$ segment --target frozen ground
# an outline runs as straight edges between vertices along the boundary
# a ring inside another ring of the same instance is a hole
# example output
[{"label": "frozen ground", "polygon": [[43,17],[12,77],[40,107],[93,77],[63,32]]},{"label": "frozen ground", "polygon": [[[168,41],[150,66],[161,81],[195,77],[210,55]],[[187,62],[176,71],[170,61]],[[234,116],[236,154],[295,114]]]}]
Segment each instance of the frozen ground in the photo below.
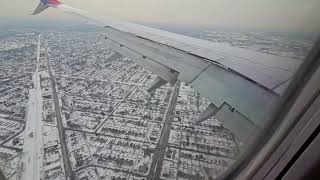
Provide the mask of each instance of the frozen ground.
[{"label": "frozen ground", "polygon": [[[169,99],[166,100],[167,88],[160,89],[151,100],[140,90],[149,85],[154,75],[146,72],[127,59],[110,60],[114,53],[97,38],[99,32],[95,29],[93,33],[75,32],[55,32],[51,29],[46,38],[50,40],[50,52],[49,56],[55,77],[59,83],[58,94],[65,101],[63,112],[73,111],[70,115],[70,122],[80,122],[77,128],[71,128],[66,125],[70,140],[68,146],[70,153],[77,161],[79,168],[73,170],[78,178],[101,179],[110,179],[118,177],[130,179],[143,179],[144,166],[132,173],[133,168],[141,166],[137,162],[152,161],[154,156],[154,148],[159,140],[160,132],[164,125],[164,121],[141,115],[148,114],[157,115],[165,110],[161,111],[157,107],[166,107]],[[161,150],[164,157],[160,174],[163,179],[191,179],[183,177],[187,174],[194,176],[196,172],[203,174],[203,168],[209,168],[213,177],[230,164],[232,159],[218,156],[213,153],[219,152],[220,155],[229,154],[234,154],[234,145],[233,140],[227,131],[222,128],[221,124],[213,120],[205,122],[194,130],[190,126],[199,112],[203,111],[209,102],[198,98],[198,95],[186,86],[182,86],[179,91],[178,103],[174,109],[178,112],[173,119],[169,137],[168,147]],[[32,78],[34,86],[30,91],[26,117],[26,129],[21,135],[24,139],[22,163],[23,165],[22,180],[57,179],[65,179],[64,173],[54,176],[59,171],[64,172],[62,159],[62,155],[57,128],[46,124],[42,130],[41,112],[42,108],[42,99],[39,81],[38,71],[37,69]],[[288,38],[268,34],[244,33],[239,33],[214,30],[202,30],[184,34],[216,42],[227,43],[237,47],[247,48],[267,53],[299,59],[303,59],[307,50],[313,44],[307,40],[288,40]],[[106,132],[96,131],[89,131],[83,126],[93,124],[85,118],[93,114],[105,117],[111,115],[109,119],[104,118],[99,121]],[[0,64],[0,69],[11,69],[19,74],[23,66],[16,64]],[[7,167],[9,163],[0,166],[11,169],[12,174],[16,172],[19,162],[17,157],[9,162],[14,165]],[[109,102],[116,102],[124,98],[123,94],[132,90],[131,95],[127,97],[120,108]],[[129,131],[140,135],[149,132],[144,138],[148,143],[136,141],[137,135],[130,135]],[[134,165],[130,166],[131,159],[141,156],[136,152],[145,152],[146,156],[133,161]],[[15,157],[17,153],[8,149],[1,147],[0,152],[11,153]],[[211,147],[210,152],[214,152],[207,156],[202,147]],[[4,46],[10,49],[19,47],[9,42]],[[52,99],[43,99],[44,104],[52,104]],[[34,62],[35,58],[29,55],[21,54]],[[73,118],[72,114],[82,111],[79,117]],[[154,143],[149,143],[150,137],[156,137]],[[88,146],[91,151],[84,151],[83,146]],[[110,105],[115,107],[115,112],[109,110]],[[126,112],[123,116],[116,112]],[[11,58],[20,56],[15,55],[7,56]],[[129,87],[142,87],[129,90]],[[203,132],[208,134],[195,133],[195,131]],[[42,78],[48,78],[44,73]],[[158,133],[154,127],[159,127]],[[42,146],[47,149],[42,152]],[[111,160],[114,165],[109,166]],[[34,69],[27,72],[33,73]],[[11,140],[7,145],[12,145]],[[16,37],[15,41],[21,41]],[[23,48],[21,52],[27,52]],[[51,106],[50,111],[55,110]],[[41,64],[38,70],[41,71]],[[17,84],[12,86],[17,88]],[[119,111],[123,107],[127,108]],[[126,163],[121,163],[124,159]],[[43,88],[42,93],[46,92]],[[286,46],[290,44],[295,46]]]},{"label": "frozen ground", "polygon": [[[24,144],[23,151],[23,164],[24,164],[22,176],[25,180],[38,180],[41,178],[42,166],[42,156],[43,158],[42,151],[42,122],[41,118],[42,110],[42,100],[40,82],[40,78],[38,72],[38,66],[33,76],[33,80],[34,88],[29,91],[29,99],[27,109],[27,116],[25,134]],[[38,44],[38,55],[40,46]],[[38,65],[39,55],[37,59],[37,63]],[[40,44],[40,40],[38,43]],[[39,38],[40,39],[40,35]]]}]

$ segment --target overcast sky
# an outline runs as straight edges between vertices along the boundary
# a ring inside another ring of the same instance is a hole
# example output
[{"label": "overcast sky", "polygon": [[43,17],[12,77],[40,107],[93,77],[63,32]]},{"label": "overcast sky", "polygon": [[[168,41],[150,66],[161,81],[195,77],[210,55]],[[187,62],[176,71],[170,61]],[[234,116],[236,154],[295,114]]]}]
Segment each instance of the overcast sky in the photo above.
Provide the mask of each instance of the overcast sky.
[{"label": "overcast sky", "polygon": [[[104,16],[109,16],[120,19],[149,22],[160,22],[196,25],[250,28],[287,29],[297,31],[305,31],[320,32],[320,0],[61,0],[63,3],[86,10],[94,14]],[[33,11],[38,2],[37,0],[0,0],[0,16],[25,16]],[[34,18],[59,18],[69,19],[68,15],[63,15],[53,10],[45,12],[41,17]]]}]

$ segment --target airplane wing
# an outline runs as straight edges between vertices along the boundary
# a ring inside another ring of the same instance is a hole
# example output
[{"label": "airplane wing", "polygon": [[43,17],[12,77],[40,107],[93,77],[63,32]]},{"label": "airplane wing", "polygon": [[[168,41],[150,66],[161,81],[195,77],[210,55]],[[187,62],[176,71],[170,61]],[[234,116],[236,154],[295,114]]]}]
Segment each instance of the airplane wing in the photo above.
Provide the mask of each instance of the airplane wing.
[{"label": "airplane wing", "polygon": [[173,84],[178,80],[182,81],[195,89],[204,97],[210,100],[211,103],[195,123],[199,123],[213,116],[215,116],[223,125],[234,133],[239,140],[245,142],[263,129],[267,123],[266,118],[272,107],[282,94],[285,89],[288,85],[295,72],[301,63],[299,60],[271,55],[235,47],[221,43],[215,43],[148,27],[128,22],[120,22],[109,18],[93,16],[86,12],[63,4],[56,0],[42,0],[38,6],[47,6],[59,9],[64,12],[78,15],[85,18],[98,25],[104,27],[103,33],[107,44],[114,50],[123,55],[128,57],[138,64],[158,75],[154,82],[149,89],[150,92],[168,82]]}]

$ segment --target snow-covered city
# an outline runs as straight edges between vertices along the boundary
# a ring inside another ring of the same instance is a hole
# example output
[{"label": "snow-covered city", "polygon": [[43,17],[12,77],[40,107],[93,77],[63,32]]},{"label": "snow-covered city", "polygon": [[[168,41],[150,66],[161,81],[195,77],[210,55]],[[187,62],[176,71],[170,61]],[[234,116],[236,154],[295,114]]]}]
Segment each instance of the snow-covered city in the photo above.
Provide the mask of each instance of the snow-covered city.
[{"label": "snow-covered city", "polygon": [[[214,116],[198,125],[194,124],[210,102],[183,82],[178,81],[174,84],[167,84],[149,93],[147,88],[157,76],[151,72],[136,64],[129,58],[116,52],[106,43],[102,32],[94,30],[49,30],[41,32],[29,29],[27,30],[15,30],[8,34],[0,32],[0,169],[8,180],[40,179],[45,180],[87,180],[131,180],[174,179],[185,180],[190,179],[207,180],[216,178],[235,162],[243,147],[243,143]],[[202,35],[186,32],[185,34],[209,40],[226,43],[234,46],[251,49],[266,53],[303,60],[312,45],[312,41],[299,39],[290,41],[291,47],[287,46],[288,38],[268,34],[258,33],[226,32],[217,30],[204,30]]]}]

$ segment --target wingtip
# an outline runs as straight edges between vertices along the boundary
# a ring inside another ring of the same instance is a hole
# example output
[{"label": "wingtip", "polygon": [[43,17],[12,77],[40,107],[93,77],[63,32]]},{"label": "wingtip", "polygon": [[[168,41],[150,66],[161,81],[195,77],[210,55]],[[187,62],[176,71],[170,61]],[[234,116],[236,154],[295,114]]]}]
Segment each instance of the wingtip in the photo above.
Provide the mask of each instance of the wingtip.
[{"label": "wingtip", "polygon": [[49,7],[49,6],[44,4],[41,2],[40,2],[34,11],[31,15],[35,15],[40,13]]}]

